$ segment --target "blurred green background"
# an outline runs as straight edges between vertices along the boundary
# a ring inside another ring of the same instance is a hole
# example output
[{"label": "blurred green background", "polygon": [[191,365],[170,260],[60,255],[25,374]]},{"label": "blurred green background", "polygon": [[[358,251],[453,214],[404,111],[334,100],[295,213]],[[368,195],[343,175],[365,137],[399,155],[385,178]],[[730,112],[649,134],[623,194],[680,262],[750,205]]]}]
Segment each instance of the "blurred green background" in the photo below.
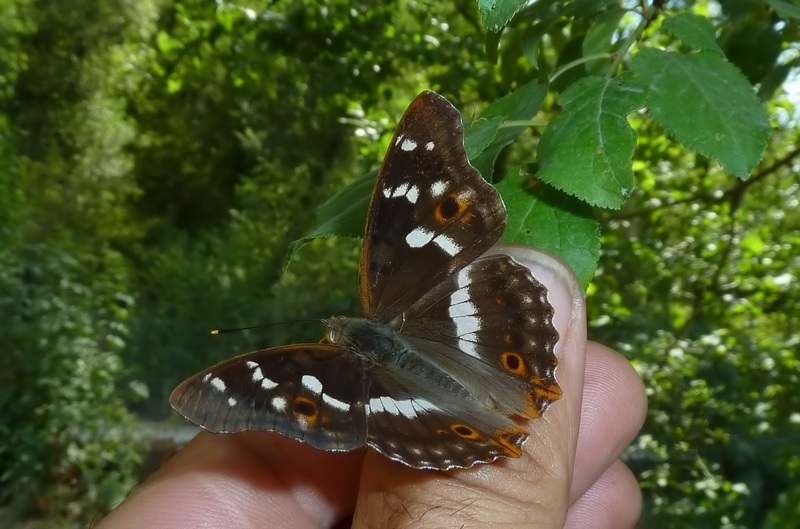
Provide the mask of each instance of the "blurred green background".
[{"label": "blurred green background", "polygon": [[[315,229],[315,208],[379,163],[397,119],[418,90],[432,87],[455,102],[469,120],[486,103],[577,58],[588,31],[613,1],[575,2],[597,8],[566,15],[546,32],[524,11],[499,37],[483,28],[475,1],[436,2],[188,1],[171,0],[46,2],[41,0],[0,0],[0,416],[0,526],[63,527],[86,525],[114,506],[188,434],[166,402],[171,388],[188,375],[225,357],[267,345],[320,338],[316,325],[288,325],[212,338],[208,330],[355,312],[359,241],[343,238],[318,239],[303,247],[286,271],[282,270],[289,243]],[[646,499],[642,528],[779,528],[795,526],[800,518],[800,403],[797,350],[800,343],[800,223],[797,132],[798,4],[739,0],[682,4],[681,8],[711,18],[725,54],[758,90],[774,126],[763,161],[746,181],[730,177],[711,161],[678,145],[653,122],[640,119],[633,166],[638,186],[620,211],[595,210],[603,232],[599,269],[587,291],[591,337],[625,353],[645,379],[651,403],[647,424],[625,459],[639,478]],[[573,68],[552,87],[537,117],[543,126],[558,114],[557,94],[582,74]],[[516,151],[533,152],[542,128],[534,127],[495,162],[501,167]],[[644,24],[638,37],[654,46],[676,45]],[[620,38],[638,23],[619,27]]]}]

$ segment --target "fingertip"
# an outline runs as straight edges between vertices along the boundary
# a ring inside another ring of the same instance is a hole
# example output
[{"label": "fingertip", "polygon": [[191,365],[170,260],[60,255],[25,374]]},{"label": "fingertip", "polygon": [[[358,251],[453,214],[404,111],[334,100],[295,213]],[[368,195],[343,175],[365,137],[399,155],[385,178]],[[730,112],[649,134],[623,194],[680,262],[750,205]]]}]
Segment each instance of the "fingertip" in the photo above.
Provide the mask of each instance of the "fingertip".
[{"label": "fingertip", "polygon": [[642,495],[636,479],[630,469],[621,460],[616,460],[596,482],[570,508],[564,527],[566,529],[623,529],[635,527],[641,515],[642,503]]}]

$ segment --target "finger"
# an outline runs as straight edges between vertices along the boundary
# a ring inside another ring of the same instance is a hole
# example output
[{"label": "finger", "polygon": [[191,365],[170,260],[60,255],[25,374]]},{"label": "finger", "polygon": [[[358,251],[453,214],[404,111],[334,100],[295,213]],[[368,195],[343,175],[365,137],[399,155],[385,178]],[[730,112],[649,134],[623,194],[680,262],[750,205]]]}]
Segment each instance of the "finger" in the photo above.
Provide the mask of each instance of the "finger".
[{"label": "finger", "polygon": [[645,419],[647,404],[643,382],[628,360],[618,353],[597,343],[591,342],[587,345],[585,384],[583,398],[583,406],[576,454],[575,471],[570,500],[575,501],[584,494],[617,459],[638,433]]},{"label": "finger", "polygon": [[635,527],[640,516],[642,503],[641,494],[636,478],[627,466],[617,459],[585,494],[571,506],[564,529],[623,529]]},{"label": "finger", "polygon": [[580,418],[586,336],[583,295],[571,272],[561,262],[550,256],[527,248],[504,247],[503,252],[511,254],[520,262],[532,268],[534,275],[549,288],[548,297],[555,309],[554,324],[561,335],[555,351],[560,361],[556,374],[564,395],[542,417],[529,423],[530,437],[524,446],[525,455],[518,459],[506,459],[487,465],[479,465],[470,469],[441,472],[411,470],[369,450],[366,456],[361,488],[354,518],[354,527],[495,527],[530,527],[534,521],[538,527],[562,527],[569,502],[569,486],[572,475],[572,465]]},{"label": "finger", "polygon": [[267,520],[270,527],[329,527],[351,515],[354,506],[362,456],[361,452],[341,454],[325,453],[275,434],[263,433],[246,433],[234,435],[216,435],[203,432],[198,435],[101,523],[100,528],[133,527],[164,528],[185,527],[263,528]]}]

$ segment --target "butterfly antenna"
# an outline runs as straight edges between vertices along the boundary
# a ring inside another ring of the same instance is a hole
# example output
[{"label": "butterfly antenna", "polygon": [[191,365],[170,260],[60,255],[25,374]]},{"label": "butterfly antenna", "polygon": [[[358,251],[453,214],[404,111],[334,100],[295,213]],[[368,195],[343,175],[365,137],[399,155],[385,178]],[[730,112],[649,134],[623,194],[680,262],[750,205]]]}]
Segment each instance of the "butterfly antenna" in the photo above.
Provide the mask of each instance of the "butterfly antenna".
[{"label": "butterfly antenna", "polygon": [[241,327],[235,328],[215,329],[211,330],[211,334],[214,335],[244,331],[249,330],[266,328],[279,325],[298,323],[323,323],[325,320],[317,319],[298,319],[292,320],[263,324],[254,326]]}]

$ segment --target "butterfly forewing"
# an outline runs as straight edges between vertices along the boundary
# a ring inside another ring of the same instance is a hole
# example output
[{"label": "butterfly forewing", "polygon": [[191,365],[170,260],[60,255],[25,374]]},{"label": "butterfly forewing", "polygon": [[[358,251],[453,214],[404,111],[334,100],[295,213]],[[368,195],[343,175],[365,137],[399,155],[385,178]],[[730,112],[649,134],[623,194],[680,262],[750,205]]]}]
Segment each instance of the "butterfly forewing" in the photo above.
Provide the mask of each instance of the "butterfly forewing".
[{"label": "butterfly forewing", "polygon": [[469,164],[464,147],[463,128],[459,112],[444,98],[432,92],[422,92],[410,105],[400,121],[381,168],[371,202],[360,265],[360,296],[362,312],[369,317],[385,322],[394,318],[435,285],[482,254],[502,236],[506,221],[505,208],[497,191]]},{"label": "butterfly forewing", "polygon": [[277,432],[327,450],[351,450],[362,446],[366,439],[364,372],[360,362],[336,345],[310,344],[285,346],[254,352],[225,361],[186,380],[175,389],[170,398],[171,405],[188,420],[210,431],[220,433],[233,433],[249,430],[265,430]]}]

